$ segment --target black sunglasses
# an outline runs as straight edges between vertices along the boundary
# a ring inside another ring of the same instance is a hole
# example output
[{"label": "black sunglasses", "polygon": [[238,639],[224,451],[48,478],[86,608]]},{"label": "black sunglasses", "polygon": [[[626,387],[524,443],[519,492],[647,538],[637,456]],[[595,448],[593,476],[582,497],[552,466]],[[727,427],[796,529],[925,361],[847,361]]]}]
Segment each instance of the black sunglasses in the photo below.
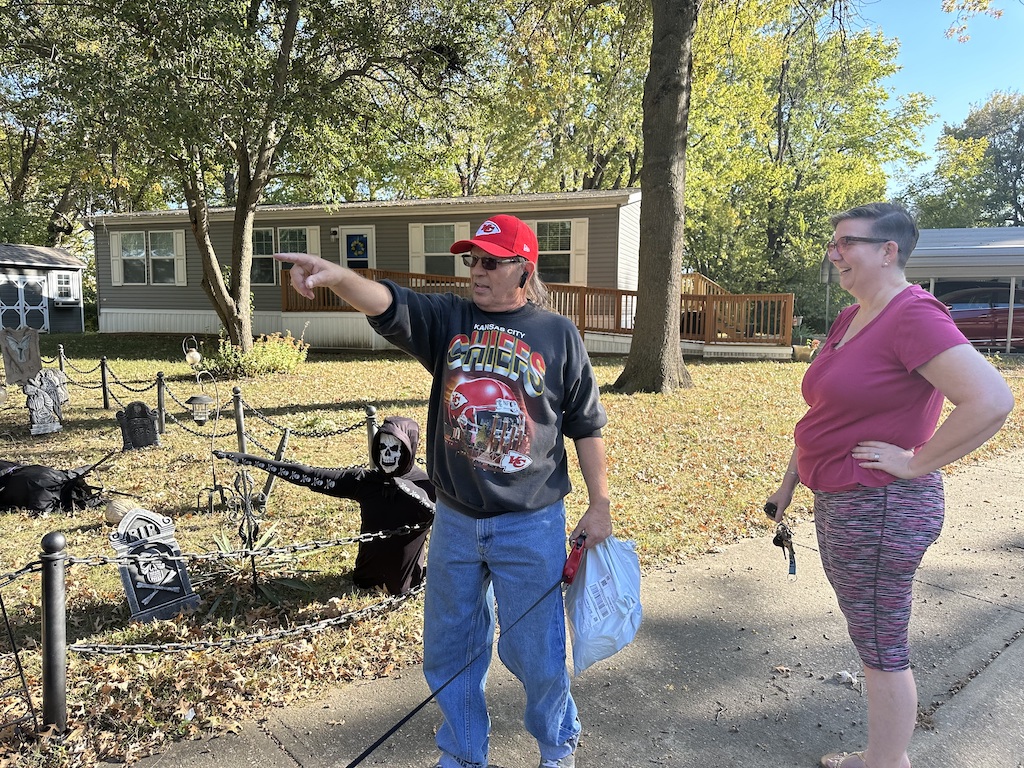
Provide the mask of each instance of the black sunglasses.
[{"label": "black sunglasses", "polygon": [[499,264],[510,264],[521,263],[526,260],[520,257],[502,258],[498,258],[487,256],[483,257],[467,254],[462,255],[463,264],[470,268],[475,267],[479,261],[485,270],[492,271],[496,269]]}]

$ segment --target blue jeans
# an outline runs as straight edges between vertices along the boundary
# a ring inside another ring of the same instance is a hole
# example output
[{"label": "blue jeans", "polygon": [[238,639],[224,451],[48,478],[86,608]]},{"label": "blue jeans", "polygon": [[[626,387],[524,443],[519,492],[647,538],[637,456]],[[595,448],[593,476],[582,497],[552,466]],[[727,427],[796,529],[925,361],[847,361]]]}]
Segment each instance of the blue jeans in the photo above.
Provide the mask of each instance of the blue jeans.
[{"label": "blue jeans", "polygon": [[484,697],[495,626],[495,601],[502,631],[498,643],[499,658],[523,685],[526,693],[525,728],[537,740],[542,759],[562,759],[574,750],[580,732],[577,709],[569,690],[564,609],[559,587],[530,611],[536,600],[560,580],[566,557],[565,508],[562,501],[537,511],[508,513],[479,521],[437,502],[429,545],[424,616],[424,674],[432,692],[458,674],[436,697],[445,719],[436,737],[443,768],[486,768],[488,761],[490,722]]}]

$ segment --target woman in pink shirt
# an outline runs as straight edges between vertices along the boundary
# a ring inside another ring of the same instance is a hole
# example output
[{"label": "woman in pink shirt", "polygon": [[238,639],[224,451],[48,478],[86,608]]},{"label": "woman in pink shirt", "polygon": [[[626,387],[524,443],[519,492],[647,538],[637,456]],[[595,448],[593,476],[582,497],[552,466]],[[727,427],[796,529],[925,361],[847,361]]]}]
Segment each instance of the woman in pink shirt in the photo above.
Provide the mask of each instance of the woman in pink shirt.
[{"label": "woman in pink shirt", "polygon": [[[898,206],[876,202],[832,216],[834,235],[826,250],[840,277],[840,285],[858,301],[840,313],[803,380],[801,389],[809,408],[795,428],[795,446],[781,486],[768,500],[777,506],[776,521],[780,521],[799,481],[815,492],[814,514],[820,556],[864,666],[868,705],[868,745],[864,752],[826,754],[820,759],[823,768],[909,768],[907,751],[916,721],[917,695],[909,660],[908,633],[913,577],[926,549],[939,535],[945,513],[940,468],[979,447],[1000,428],[1013,405],[1012,393],[999,373],[968,343],[943,306],[929,292],[907,282],[903,269],[918,240],[918,229],[909,214]],[[955,406],[936,430],[944,398]]]}]

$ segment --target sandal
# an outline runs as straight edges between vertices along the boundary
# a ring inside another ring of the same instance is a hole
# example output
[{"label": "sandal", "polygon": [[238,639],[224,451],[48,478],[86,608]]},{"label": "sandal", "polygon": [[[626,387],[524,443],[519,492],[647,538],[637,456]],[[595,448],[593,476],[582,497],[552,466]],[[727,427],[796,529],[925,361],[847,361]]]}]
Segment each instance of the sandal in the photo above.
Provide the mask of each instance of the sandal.
[{"label": "sandal", "polygon": [[830,753],[823,756],[820,761],[821,768],[867,768],[867,765],[863,758],[863,752],[840,752],[836,753]]}]

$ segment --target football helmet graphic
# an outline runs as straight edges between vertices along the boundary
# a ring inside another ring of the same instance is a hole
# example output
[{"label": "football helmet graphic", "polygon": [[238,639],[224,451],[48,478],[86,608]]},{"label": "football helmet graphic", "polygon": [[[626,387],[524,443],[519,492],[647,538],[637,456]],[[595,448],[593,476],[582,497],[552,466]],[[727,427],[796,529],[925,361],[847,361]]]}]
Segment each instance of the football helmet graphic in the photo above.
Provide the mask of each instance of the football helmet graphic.
[{"label": "football helmet graphic", "polygon": [[448,398],[445,431],[446,441],[477,464],[506,472],[514,472],[524,469],[533,462],[527,454],[526,417],[516,395],[507,385],[493,378],[478,378],[464,381],[455,386]]}]

